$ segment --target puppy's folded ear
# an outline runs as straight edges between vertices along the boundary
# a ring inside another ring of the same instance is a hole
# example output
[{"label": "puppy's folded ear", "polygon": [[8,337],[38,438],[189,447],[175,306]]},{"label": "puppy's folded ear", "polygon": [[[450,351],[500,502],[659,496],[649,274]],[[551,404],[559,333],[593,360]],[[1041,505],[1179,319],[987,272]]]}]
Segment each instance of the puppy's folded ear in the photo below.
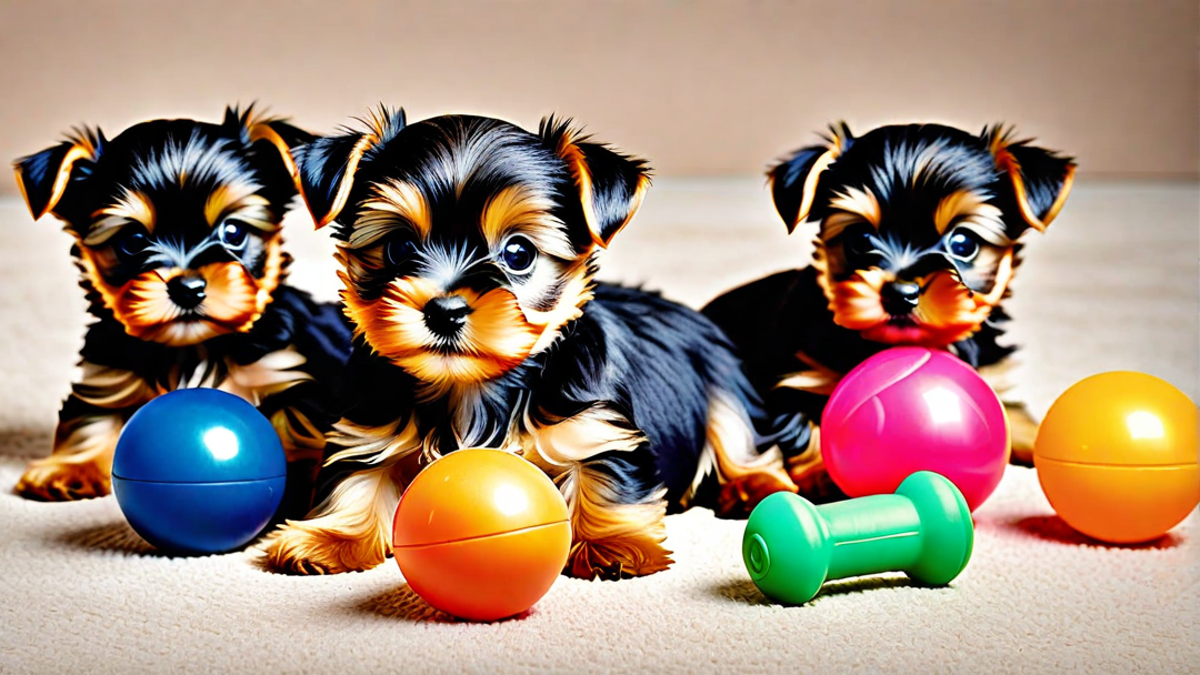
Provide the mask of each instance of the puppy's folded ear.
[{"label": "puppy's folded ear", "polygon": [[299,188],[318,229],[335,220],[344,208],[354,184],[354,177],[360,162],[374,150],[383,146],[406,126],[405,113],[402,108],[390,110],[382,106],[364,121],[369,128],[367,132],[352,132],[318,138],[294,151]]},{"label": "puppy's folded ear", "polygon": [[995,160],[998,169],[1007,174],[1011,182],[1015,203],[1022,217],[1029,226],[1039,231],[1044,231],[1062,208],[1071,189],[1076,166],[1072,158],[1059,156],[1055,152],[1029,145],[1030,140],[1012,141],[1012,128],[1004,129],[1000,124],[984,130],[984,135]]},{"label": "puppy's folded ear", "polygon": [[73,175],[78,179],[87,175],[93,162],[98,158],[103,149],[104,139],[102,131],[83,129],[76,131],[73,137],[57,145],[35,154],[18,159],[14,164],[17,183],[34,219],[39,219],[48,212],[53,211],[68,194],[71,181]]},{"label": "puppy's folded ear", "polygon": [[591,142],[571,125],[571,120],[560,120],[550,116],[541,121],[538,132],[544,144],[565,161],[578,191],[586,223],[594,243],[602,247],[607,247],[615,235],[629,223],[639,208],[650,182],[650,170],[644,160],[619,153],[600,143]]},{"label": "puppy's folded ear", "polygon": [[854,138],[844,121],[830,127],[830,135],[825,137],[826,144],[805,147],[796,151],[787,159],[769,170],[768,176],[776,209],[785,223],[790,234],[798,224],[808,219],[820,182],[820,176],[837,158],[851,146]]},{"label": "puppy's folded ear", "polygon": [[280,157],[293,180],[297,179],[292,150],[315,139],[315,135],[292,125],[282,118],[269,117],[260,114],[254,109],[256,105],[252,104],[242,111],[236,106],[230,106],[226,108],[222,125],[242,138],[245,143],[252,144],[264,141],[271,144],[278,152]]},{"label": "puppy's folded ear", "polygon": [[297,171],[293,155],[293,151],[297,148],[313,141],[316,136],[283,120],[266,120],[252,125],[249,130],[249,137],[252,142],[264,141],[268,142],[278,150],[280,156],[293,179],[297,180]]}]

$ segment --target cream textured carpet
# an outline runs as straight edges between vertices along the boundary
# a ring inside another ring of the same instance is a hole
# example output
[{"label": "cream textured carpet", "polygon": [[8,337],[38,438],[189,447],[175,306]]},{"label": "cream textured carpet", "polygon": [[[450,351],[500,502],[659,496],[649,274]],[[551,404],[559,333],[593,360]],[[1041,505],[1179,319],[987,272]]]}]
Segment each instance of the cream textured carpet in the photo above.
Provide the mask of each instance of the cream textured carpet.
[{"label": "cream textured carpet", "polygon": [[[250,552],[180,560],[159,556],[127,528],[112,498],[69,504],[29,503],[9,493],[27,457],[47,453],[57,406],[66,391],[84,325],[83,303],[67,253],[70,239],[50,221],[33,224],[17,200],[2,199],[3,244],[0,256],[0,672],[537,672],[541,673],[874,672],[1196,672],[1200,667],[1200,523],[1195,515],[1165,538],[1140,548],[1109,547],[1086,541],[1053,516],[1030,469],[1010,468],[997,493],[977,513],[977,542],[972,563],[950,588],[927,590],[893,574],[830,585],[811,605],[789,609],[769,604],[750,583],[739,558],[741,526],[699,509],[668,519],[669,543],[678,562],[664,574],[614,583],[562,579],[527,617],[489,625],[460,624],[434,612],[408,590],[393,562],[367,573],[315,578],[284,577],[260,570]],[[1065,387],[1090,373],[1132,368],[1164,377],[1196,399],[1200,310],[1197,257],[1200,246],[1200,192],[1195,185],[1083,183],[1045,237],[1032,237],[1010,307],[1017,320],[1013,339],[1026,345],[1015,380],[1039,415]],[[611,250],[604,277],[647,284],[694,306],[733,284],[804,261],[810,230],[786,239],[759,179],[720,181],[659,181],[640,215]],[[305,217],[290,222],[295,284],[331,298],[335,288],[325,235],[307,232]]]}]

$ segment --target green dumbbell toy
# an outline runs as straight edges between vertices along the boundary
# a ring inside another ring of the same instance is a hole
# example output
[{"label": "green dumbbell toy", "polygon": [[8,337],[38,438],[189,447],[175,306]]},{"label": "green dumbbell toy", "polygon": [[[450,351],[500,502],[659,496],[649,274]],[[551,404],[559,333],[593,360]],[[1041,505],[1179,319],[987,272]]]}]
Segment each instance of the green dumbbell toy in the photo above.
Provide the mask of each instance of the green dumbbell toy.
[{"label": "green dumbbell toy", "polygon": [[972,551],[974,531],[970,511],[961,493],[947,478],[933,472],[921,471],[906,477],[894,494],[869,496],[818,506],[797,495],[783,492],[770,495],[755,508],[747,522],[742,549],[744,562],[753,581],[766,596],[785,604],[802,604],[814,598],[826,580],[890,571],[903,571],[916,581],[928,585],[946,585],[965,569]]}]

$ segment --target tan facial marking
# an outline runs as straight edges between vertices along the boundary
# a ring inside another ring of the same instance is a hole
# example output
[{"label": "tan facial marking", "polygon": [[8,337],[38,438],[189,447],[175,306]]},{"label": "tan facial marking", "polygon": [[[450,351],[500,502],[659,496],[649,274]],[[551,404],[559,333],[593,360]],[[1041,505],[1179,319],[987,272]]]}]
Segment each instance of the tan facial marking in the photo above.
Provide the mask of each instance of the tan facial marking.
[{"label": "tan facial marking", "polygon": [[939,235],[944,235],[952,226],[963,227],[979,235],[985,241],[996,246],[1007,246],[1012,244],[1007,236],[1000,208],[987,203],[988,196],[971,190],[959,190],[943,198],[935,209],[934,224]]},{"label": "tan facial marking", "polygon": [[878,229],[881,219],[881,209],[877,198],[870,188],[862,188],[848,187],[836,193],[830,201],[830,208],[855,215]]},{"label": "tan facial marking", "polygon": [[561,221],[551,215],[553,201],[546,195],[538,193],[526,185],[513,185],[498,191],[485,205],[481,219],[481,230],[485,238],[493,249],[499,246],[508,235],[519,232],[529,237],[539,251],[563,259],[570,259],[576,256]]},{"label": "tan facial marking", "polygon": [[114,204],[98,210],[91,215],[95,221],[88,230],[82,241],[86,246],[99,246],[116,234],[123,227],[131,222],[140,224],[149,233],[153,233],[156,223],[156,209],[150,199],[142,192],[122,188],[121,195]]},{"label": "tan facial marking", "polygon": [[356,221],[349,244],[353,248],[362,248],[375,242],[402,224],[411,228],[416,236],[423,239],[427,237],[432,227],[430,208],[423,194],[411,183],[393,179],[386,182],[373,185],[371,189],[373,196],[361,204],[361,212]]},{"label": "tan facial marking", "polygon": [[235,217],[258,230],[270,233],[279,229],[279,224],[275,221],[269,207],[269,201],[260,195],[255,194],[260,187],[255,183],[236,182],[222,185],[212,191],[206,201],[204,212],[206,221],[210,227],[216,226],[220,221],[228,217]]}]

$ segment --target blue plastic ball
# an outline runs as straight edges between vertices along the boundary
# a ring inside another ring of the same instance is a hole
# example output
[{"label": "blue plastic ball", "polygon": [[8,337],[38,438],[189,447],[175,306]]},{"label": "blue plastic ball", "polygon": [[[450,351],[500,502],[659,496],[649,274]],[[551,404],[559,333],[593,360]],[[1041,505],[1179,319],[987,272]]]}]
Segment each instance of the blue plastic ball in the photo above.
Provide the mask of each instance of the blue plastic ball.
[{"label": "blue plastic ball", "polygon": [[131,417],[119,437],[113,460],[112,485],[118,504],[132,528],[147,541],[161,550],[189,554],[217,553],[237,549],[254,539],[271,520],[283,497],[286,478],[286,458],[280,441],[270,422],[247,401],[215,389],[185,389],[164,394],[146,404]]}]

